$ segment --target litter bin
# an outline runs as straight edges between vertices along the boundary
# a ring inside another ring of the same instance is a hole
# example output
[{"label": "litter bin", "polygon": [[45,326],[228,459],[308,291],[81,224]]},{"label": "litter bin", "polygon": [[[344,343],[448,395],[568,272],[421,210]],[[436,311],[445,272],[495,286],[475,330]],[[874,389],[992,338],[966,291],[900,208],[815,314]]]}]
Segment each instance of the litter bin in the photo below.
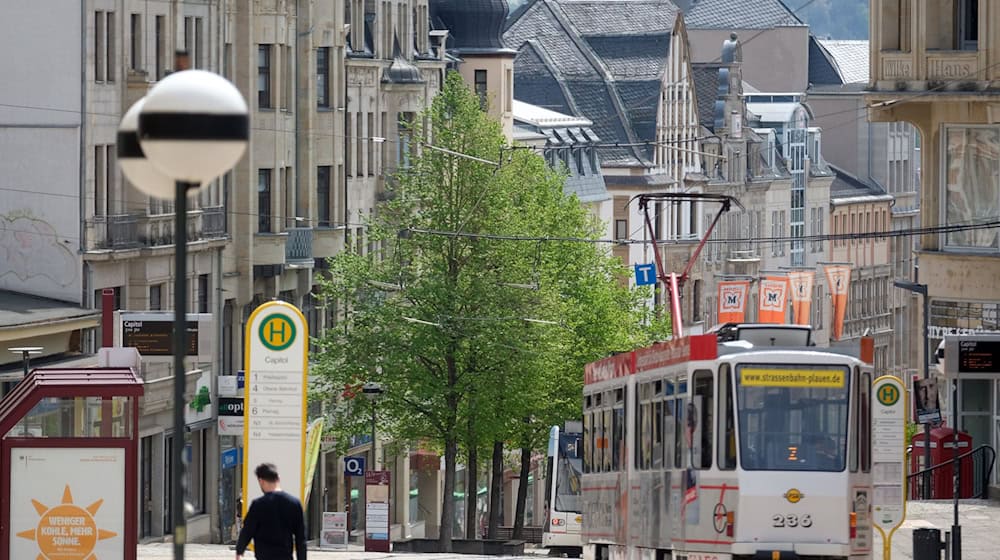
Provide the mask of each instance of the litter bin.
[{"label": "litter bin", "polygon": [[912,560],[940,560],[943,544],[941,541],[941,533],[939,529],[933,528],[918,528],[913,530],[912,537],[913,553]]}]

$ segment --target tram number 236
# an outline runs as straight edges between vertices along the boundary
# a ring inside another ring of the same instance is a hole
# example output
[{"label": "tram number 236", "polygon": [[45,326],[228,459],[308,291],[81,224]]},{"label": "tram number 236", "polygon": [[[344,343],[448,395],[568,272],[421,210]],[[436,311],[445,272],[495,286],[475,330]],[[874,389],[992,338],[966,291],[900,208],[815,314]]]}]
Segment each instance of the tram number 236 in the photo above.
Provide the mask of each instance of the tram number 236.
[{"label": "tram number 236", "polygon": [[806,514],[801,516],[793,514],[774,514],[772,517],[772,527],[798,527],[807,528],[813,526],[813,521],[810,515]]}]

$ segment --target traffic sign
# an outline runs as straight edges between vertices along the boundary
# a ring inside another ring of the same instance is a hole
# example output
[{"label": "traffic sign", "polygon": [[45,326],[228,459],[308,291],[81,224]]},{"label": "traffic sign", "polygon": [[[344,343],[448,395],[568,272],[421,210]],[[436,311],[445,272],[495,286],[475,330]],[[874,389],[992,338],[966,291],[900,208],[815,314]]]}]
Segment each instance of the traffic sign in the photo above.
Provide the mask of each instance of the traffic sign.
[{"label": "traffic sign", "polygon": [[344,472],[345,476],[364,476],[365,472],[365,456],[349,456],[344,458]]},{"label": "traffic sign", "polygon": [[652,285],[656,283],[656,267],[655,263],[651,263],[647,264],[635,264],[634,267],[636,284],[637,286],[648,285]]}]

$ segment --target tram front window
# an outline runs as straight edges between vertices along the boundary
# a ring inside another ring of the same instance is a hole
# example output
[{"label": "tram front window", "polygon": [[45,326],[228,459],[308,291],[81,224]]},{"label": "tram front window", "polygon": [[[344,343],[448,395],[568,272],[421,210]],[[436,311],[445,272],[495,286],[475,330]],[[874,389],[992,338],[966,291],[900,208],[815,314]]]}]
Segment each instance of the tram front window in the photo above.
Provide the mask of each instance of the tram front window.
[{"label": "tram front window", "polygon": [[849,406],[849,369],[841,366],[743,364],[737,366],[737,402],[739,421],[741,466],[745,470],[843,471],[845,467]]},{"label": "tram front window", "polygon": [[555,511],[582,513],[581,503],[580,505],[582,460],[580,453],[580,434],[574,433],[561,433],[559,439],[559,459],[557,467],[558,473],[556,477]]}]

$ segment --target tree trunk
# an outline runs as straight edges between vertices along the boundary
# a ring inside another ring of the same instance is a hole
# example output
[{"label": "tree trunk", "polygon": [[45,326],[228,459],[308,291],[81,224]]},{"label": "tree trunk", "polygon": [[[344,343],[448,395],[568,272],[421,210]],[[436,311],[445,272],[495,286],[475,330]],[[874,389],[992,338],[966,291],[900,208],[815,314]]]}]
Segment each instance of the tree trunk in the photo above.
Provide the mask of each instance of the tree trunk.
[{"label": "tree trunk", "polygon": [[531,464],[531,447],[521,447],[521,455],[519,481],[512,538],[515,539],[521,539],[523,530],[527,496],[529,472]]},{"label": "tree trunk", "polygon": [[491,490],[489,512],[489,522],[487,539],[497,539],[497,531],[502,519],[501,493],[503,472],[503,443],[500,441],[495,441],[493,447],[491,481]]},{"label": "tree trunk", "polygon": [[452,435],[446,439],[445,450],[444,496],[442,506],[439,539],[440,552],[452,553],[452,540],[454,520],[454,497],[456,473],[457,443],[456,438]]},{"label": "tree trunk", "polygon": [[477,447],[474,445],[470,445],[468,453],[466,484],[466,538],[470,540],[474,540],[479,538],[478,531],[477,514],[478,498],[477,500],[478,488],[478,466]]}]

